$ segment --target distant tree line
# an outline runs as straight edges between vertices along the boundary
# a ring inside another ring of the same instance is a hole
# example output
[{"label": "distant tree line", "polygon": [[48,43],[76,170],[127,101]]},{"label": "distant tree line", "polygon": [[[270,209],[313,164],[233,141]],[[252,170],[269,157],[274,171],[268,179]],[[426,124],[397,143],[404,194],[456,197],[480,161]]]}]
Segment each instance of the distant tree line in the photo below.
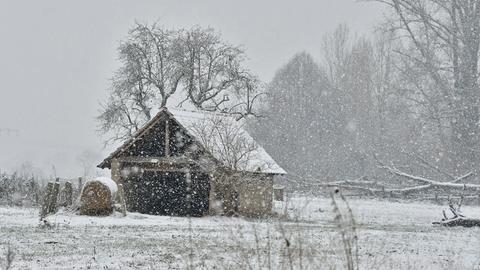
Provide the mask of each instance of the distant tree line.
[{"label": "distant tree line", "polygon": [[[388,7],[391,16],[380,25],[372,38],[355,38],[349,32],[348,27],[343,25],[324,37],[323,58],[317,62],[307,53],[299,53],[280,69],[267,87],[268,101],[262,112],[267,117],[254,124],[255,133],[265,146],[294,177],[319,181],[351,179],[366,176],[379,180],[391,179],[397,181],[399,171],[453,182],[469,171],[476,180],[480,157],[479,132],[480,124],[478,76],[478,56],[480,44],[480,1],[442,0],[412,1],[408,0],[379,1]],[[385,164],[392,165],[397,175],[387,174],[378,167],[386,168]]]},{"label": "distant tree line", "polygon": [[267,87],[267,102],[262,111],[265,117],[255,122],[252,127],[256,136],[272,155],[289,171],[291,178],[307,178],[322,181],[356,178],[367,175],[371,176],[376,171],[374,155],[380,155],[384,158],[396,158],[394,153],[407,147],[415,148],[410,142],[414,132],[418,131],[415,127],[416,121],[409,116],[407,102],[394,92],[394,80],[392,42],[385,37],[379,37],[374,42],[364,38],[353,38],[347,26],[341,25],[332,33],[325,36],[322,49],[324,58],[319,62],[315,61],[312,56],[305,52],[297,54],[277,72]]},{"label": "distant tree line", "polygon": [[29,176],[17,173],[9,174],[4,173],[0,173],[0,205],[14,205],[19,206],[30,205],[38,205],[40,202],[41,192],[42,188],[39,184],[38,179],[34,178],[33,176]]}]

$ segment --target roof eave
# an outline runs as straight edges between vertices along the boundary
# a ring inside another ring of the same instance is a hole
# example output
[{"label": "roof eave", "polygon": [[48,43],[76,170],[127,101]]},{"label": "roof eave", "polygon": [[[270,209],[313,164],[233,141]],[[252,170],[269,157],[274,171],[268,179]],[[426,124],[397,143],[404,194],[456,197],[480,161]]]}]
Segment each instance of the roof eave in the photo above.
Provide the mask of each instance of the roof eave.
[{"label": "roof eave", "polygon": [[110,170],[110,162],[107,162],[107,160],[103,160],[103,161],[95,167],[102,169],[109,168]]},{"label": "roof eave", "polygon": [[110,168],[110,161],[114,158],[120,153],[123,152],[123,149],[127,148],[134,142],[137,137],[139,137],[151,128],[154,123],[159,120],[161,115],[164,111],[165,112],[170,116],[172,115],[171,114],[166,107],[162,107],[156,115],[151,119],[140,129],[130,138],[127,140],[115,150],[111,153],[99,164],[96,166],[101,169]]}]

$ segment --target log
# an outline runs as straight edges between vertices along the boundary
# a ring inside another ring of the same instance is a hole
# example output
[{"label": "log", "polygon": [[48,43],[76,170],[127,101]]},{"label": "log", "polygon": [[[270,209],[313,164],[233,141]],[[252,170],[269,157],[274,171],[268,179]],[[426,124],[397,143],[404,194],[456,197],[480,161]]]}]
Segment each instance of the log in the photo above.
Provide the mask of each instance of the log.
[{"label": "log", "polygon": [[448,227],[462,226],[463,227],[480,227],[480,219],[472,218],[468,218],[461,214],[460,210],[463,200],[463,196],[458,203],[456,207],[453,202],[450,200],[449,207],[450,211],[452,212],[453,216],[452,218],[448,218],[445,212],[445,210],[442,211],[443,215],[443,219],[439,222],[433,222],[434,225],[440,225]]},{"label": "log", "polygon": [[449,219],[445,219],[439,222],[433,222],[433,224],[438,225],[440,225],[448,227],[460,226],[465,227],[480,227],[480,219],[476,219],[460,217],[456,217],[458,218]]}]

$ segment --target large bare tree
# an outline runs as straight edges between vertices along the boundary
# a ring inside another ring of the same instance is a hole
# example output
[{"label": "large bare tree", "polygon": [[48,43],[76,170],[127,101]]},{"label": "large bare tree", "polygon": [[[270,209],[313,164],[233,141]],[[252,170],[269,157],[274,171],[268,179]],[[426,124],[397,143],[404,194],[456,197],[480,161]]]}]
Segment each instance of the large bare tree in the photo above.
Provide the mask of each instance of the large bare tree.
[{"label": "large bare tree", "polygon": [[234,113],[242,117],[249,115],[256,115],[253,105],[259,95],[262,88],[257,78],[242,65],[246,57],[244,50],[238,46],[234,46],[223,41],[219,33],[210,28],[194,27],[190,29],[171,30],[163,28],[157,24],[147,25],[137,23],[129,32],[128,38],[121,43],[118,50],[121,66],[114,74],[108,100],[102,106],[99,118],[101,132],[109,134],[111,140],[123,140],[129,137],[152,117],[152,112],[166,105],[168,101],[174,94],[178,94],[181,99],[180,106],[185,102],[189,102],[200,110],[219,111]]}]

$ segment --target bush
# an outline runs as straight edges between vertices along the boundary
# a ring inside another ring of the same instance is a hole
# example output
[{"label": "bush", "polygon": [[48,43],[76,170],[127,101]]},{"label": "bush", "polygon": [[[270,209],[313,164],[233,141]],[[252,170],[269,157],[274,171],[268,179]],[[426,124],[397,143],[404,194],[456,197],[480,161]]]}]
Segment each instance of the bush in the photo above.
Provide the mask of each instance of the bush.
[{"label": "bush", "polygon": [[0,205],[19,206],[25,206],[38,205],[40,197],[41,192],[41,188],[37,180],[33,177],[26,177],[17,175],[16,173],[9,175],[3,172],[0,176]]}]

